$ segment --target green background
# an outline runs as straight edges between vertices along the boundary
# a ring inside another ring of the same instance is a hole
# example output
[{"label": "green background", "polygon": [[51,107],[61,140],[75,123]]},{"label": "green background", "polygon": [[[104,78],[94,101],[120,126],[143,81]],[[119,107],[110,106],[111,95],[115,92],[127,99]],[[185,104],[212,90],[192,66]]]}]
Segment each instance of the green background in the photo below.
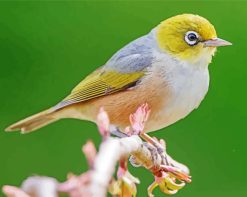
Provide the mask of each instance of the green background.
[{"label": "green background", "polygon": [[[21,181],[28,176],[35,174],[52,176],[57,178],[61,181],[65,180],[67,172],[81,173],[87,169],[86,161],[81,152],[81,147],[89,138],[99,145],[100,138],[94,124],[88,122],[76,120],[66,120],[60,121],[27,135],[22,135],[18,133],[4,133],[4,128],[15,121],[42,110],[55,104],[67,95],[77,83],[88,74],[106,61],[113,53],[132,40],[148,32],[161,21],[173,15],[184,13],[194,13],[204,16],[214,24],[220,37],[235,43],[230,47],[220,48],[210,67],[211,79],[210,90],[200,107],[185,119],[169,127],[152,134],[167,141],[169,154],[179,161],[188,165],[193,177],[193,182],[180,191],[176,196],[190,197],[223,196],[247,196],[247,156],[246,152],[247,138],[247,106],[246,102],[247,62],[246,48],[247,34],[247,2],[241,1],[206,1],[202,2],[186,1],[118,2],[74,2],[70,1],[38,2],[7,2],[0,1],[0,84],[1,92],[0,103],[0,187],[4,184],[20,185]],[[141,179],[141,183],[138,187],[138,196],[146,196],[146,188],[153,180],[151,175],[145,169],[132,169],[133,174]],[[155,194],[161,196],[157,188]]]}]

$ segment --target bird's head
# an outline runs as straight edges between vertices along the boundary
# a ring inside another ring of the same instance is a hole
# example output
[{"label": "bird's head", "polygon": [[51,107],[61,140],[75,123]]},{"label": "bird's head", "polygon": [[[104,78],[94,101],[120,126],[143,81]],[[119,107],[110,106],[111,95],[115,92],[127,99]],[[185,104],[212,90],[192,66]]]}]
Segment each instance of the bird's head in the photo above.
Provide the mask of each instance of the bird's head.
[{"label": "bird's head", "polygon": [[200,16],[191,14],[182,14],[170,18],[162,22],[157,28],[157,39],[159,47],[166,52],[182,60],[186,60],[193,63],[197,63],[199,61],[206,61],[206,63],[210,63],[213,56],[216,50],[216,47],[221,46],[231,45],[231,43],[227,41],[221,39],[217,37],[216,31],[213,25],[206,19]]}]

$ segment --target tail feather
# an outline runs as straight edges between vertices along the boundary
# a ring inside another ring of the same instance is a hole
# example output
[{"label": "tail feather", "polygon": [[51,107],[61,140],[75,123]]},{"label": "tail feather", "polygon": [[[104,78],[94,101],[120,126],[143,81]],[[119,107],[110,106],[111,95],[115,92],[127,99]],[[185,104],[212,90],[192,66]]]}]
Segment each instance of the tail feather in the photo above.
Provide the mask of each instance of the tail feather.
[{"label": "tail feather", "polygon": [[59,119],[53,115],[54,111],[49,109],[44,111],[29,117],[25,119],[11,125],[4,130],[7,131],[14,131],[21,130],[22,133],[27,133],[36,130],[40,128],[57,120]]}]

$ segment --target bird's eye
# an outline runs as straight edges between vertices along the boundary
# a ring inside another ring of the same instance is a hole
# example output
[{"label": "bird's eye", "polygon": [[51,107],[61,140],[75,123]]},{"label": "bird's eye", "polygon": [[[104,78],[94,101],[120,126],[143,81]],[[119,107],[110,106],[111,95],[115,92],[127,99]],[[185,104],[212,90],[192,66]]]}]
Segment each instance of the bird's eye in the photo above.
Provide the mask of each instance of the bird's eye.
[{"label": "bird's eye", "polygon": [[196,45],[199,41],[199,37],[197,33],[193,31],[188,31],[185,35],[185,39],[186,43],[190,45],[191,46]]}]

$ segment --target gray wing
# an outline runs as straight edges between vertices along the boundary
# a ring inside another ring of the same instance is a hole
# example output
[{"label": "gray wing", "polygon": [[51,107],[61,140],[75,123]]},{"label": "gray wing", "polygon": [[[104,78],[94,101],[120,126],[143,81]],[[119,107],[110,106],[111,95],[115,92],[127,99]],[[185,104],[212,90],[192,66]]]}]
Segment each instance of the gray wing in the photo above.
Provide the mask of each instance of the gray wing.
[{"label": "gray wing", "polygon": [[148,66],[150,66],[154,58],[153,59],[153,54],[154,46],[156,43],[155,38],[154,40],[153,32],[150,32],[150,33],[135,40],[128,44],[113,55],[105,65],[105,69],[115,70],[122,73],[128,73],[137,72],[145,70]]},{"label": "gray wing", "polygon": [[[152,36],[148,34],[130,43],[121,49],[115,54],[114,54],[106,64],[98,69],[86,78],[79,83],[65,99],[54,107],[53,109],[56,110],[72,104],[88,100],[101,96],[109,94],[114,93],[123,89],[135,86],[138,81],[144,76],[145,69],[152,64],[153,58],[152,51],[153,53],[153,44],[155,43]],[[104,72],[107,70],[112,70],[119,74],[112,76],[111,72]],[[116,87],[110,85],[113,81],[115,86],[118,84]]]}]

